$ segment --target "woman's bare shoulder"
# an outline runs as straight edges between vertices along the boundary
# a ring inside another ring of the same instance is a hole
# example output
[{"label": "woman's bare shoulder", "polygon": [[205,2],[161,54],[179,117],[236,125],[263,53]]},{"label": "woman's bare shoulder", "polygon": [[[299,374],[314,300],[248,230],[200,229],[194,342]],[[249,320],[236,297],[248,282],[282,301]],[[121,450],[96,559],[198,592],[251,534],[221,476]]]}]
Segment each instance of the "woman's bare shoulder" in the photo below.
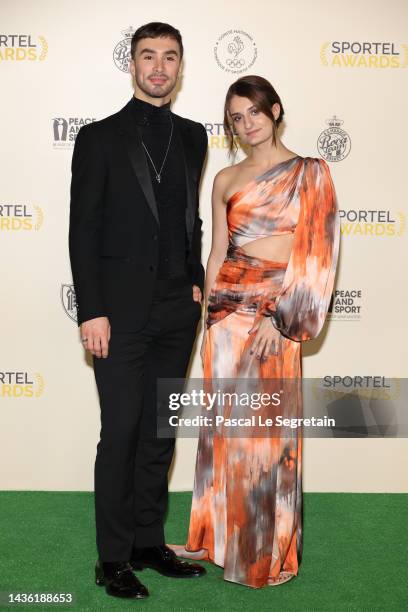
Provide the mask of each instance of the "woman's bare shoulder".
[{"label": "woman's bare shoulder", "polygon": [[215,174],[214,182],[221,183],[230,179],[234,174],[236,166],[235,165],[233,166],[229,166],[225,167],[218,171],[216,175]]},{"label": "woman's bare shoulder", "polygon": [[240,162],[231,166],[228,166],[222,169],[215,175],[214,182],[214,189],[223,196],[225,202],[227,198],[224,196],[239,175],[240,172],[243,168],[243,161]]}]

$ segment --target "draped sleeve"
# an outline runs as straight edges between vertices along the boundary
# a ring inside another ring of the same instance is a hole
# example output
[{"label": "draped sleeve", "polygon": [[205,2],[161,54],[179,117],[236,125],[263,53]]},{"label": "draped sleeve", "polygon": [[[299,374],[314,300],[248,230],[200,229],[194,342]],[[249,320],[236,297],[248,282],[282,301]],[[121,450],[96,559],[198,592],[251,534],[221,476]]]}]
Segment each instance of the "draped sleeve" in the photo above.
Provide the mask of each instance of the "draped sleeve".
[{"label": "draped sleeve", "polygon": [[315,338],[321,330],[327,314],[333,288],[339,249],[340,225],[337,200],[328,165],[324,160],[315,158],[306,158],[299,191],[300,206],[298,223],[295,230],[292,250],[280,292],[274,299],[263,304],[261,313],[272,317],[273,324],[282,334],[296,341],[303,341]]}]

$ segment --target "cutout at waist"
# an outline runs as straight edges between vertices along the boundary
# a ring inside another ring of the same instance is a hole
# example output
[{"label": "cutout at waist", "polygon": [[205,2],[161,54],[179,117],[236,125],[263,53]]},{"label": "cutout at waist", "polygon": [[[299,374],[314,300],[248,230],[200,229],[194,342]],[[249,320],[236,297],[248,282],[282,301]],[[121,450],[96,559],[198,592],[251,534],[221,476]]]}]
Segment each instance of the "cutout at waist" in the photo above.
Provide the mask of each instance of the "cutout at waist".
[{"label": "cutout at waist", "polygon": [[286,232],[280,234],[254,239],[243,244],[241,243],[239,248],[248,256],[281,263],[288,263],[292,251],[294,236],[294,232]]}]

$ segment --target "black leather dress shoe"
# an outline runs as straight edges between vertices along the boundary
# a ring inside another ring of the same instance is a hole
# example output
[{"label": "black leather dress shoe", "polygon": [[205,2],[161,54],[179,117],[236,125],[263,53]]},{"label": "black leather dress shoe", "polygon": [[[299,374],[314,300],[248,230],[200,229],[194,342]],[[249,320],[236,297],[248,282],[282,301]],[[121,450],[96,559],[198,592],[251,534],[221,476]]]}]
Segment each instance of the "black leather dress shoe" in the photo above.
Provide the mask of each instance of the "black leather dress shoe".
[{"label": "black leather dress shoe", "polygon": [[147,589],[138,579],[133,573],[130,564],[125,562],[102,562],[98,560],[95,567],[96,585],[105,587],[108,594],[115,597],[140,599],[148,597],[149,593]]},{"label": "black leather dress shoe", "polygon": [[141,570],[147,568],[153,569],[165,576],[176,578],[189,578],[200,577],[206,574],[206,570],[200,565],[186,562],[179,559],[171,549],[164,545],[159,546],[139,549],[133,549],[132,557],[130,563],[132,567],[135,571]]}]

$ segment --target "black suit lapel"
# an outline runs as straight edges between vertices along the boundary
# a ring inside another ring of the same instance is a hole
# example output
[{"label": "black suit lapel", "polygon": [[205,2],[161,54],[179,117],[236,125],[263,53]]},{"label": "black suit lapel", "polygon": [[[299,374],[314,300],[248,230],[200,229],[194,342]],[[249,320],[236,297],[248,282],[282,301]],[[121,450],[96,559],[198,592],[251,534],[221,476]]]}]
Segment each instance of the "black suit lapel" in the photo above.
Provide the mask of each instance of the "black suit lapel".
[{"label": "black suit lapel", "polygon": [[120,132],[123,138],[131,164],[150,208],[158,224],[159,224],[159,217],[156,199],[154,193],[151,181],[151,177],[148,166],[145,153],[142,144],[141,136],[136,124],[131,114],[130,102],[119,114],[121,128]]},{"label": "black suit lapel", "polygon": [[183,153],[183,158],[186,176],[186,180],[187,202],[185,214],[188,243],[189,249],[191,245],[195,215],[196,204],[195,191],[195,183],[194,148],[194,144],[191,133],[190,127],[177,116],[173,115],[173,118],[178,128],[176,131],[177,136],[181,141],[181,146]]}]

